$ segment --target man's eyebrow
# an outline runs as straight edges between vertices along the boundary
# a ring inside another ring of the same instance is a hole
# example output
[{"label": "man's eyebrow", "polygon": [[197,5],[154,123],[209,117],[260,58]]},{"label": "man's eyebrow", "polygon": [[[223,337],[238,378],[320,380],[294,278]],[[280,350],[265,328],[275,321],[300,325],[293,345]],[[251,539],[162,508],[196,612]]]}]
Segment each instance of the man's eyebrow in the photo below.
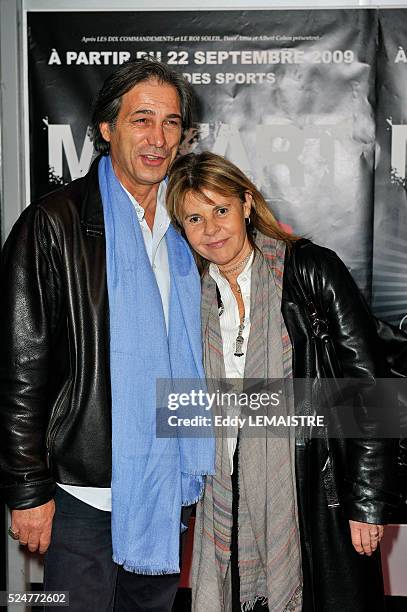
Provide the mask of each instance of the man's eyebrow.
[{"label": "man's eyebrow", "polygon": [[[138,109],[134,111],[130,114],[130,116],[141,115],[139,114],[155,115],[157,111],[148,108],[146,109]],[[177,118],[181,120],[182,122],[182,116],[178,113],[172,113],[165,116],[168,118]]]},{"label": "man's eyebrow", "polygon": [[131,112],[129,116],[133,116],[139,114],[148,114],[153,115],[157,113],[151,109],[138,109],[136,110]]}]

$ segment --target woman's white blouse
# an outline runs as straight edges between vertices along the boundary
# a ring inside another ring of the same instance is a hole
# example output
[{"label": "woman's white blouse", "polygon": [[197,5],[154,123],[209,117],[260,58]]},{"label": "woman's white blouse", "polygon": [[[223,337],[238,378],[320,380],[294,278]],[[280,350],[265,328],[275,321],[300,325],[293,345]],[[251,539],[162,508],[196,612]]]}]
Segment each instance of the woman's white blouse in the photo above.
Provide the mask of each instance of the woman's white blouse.
[{"label": "woman's white blouse", "polygon": [[[224,310],[220,317],[220,327],[222,339],[225,370],[226,378],[243,378],[244,374],[246,355],[250,330],[250,306],[251,284],[251,269],[254,255],[253,251],[245,267],[237,278],[237,282],[240,288],[245,310],[245,322],[242,334],[244,339],[242,350],[244,354],[240,357],[235,356],[236,340],[240,323],[240,317],[237,302],[228,281],[221,274],[217,265],[211,263],[209,267],[209,274],[215,281],[218,287],[223,305]],[[233,472],[233,456],[236,448],[237,440],[237,430],[236,435],[227,439],[229,455],[231,467],[231,475]]]}]

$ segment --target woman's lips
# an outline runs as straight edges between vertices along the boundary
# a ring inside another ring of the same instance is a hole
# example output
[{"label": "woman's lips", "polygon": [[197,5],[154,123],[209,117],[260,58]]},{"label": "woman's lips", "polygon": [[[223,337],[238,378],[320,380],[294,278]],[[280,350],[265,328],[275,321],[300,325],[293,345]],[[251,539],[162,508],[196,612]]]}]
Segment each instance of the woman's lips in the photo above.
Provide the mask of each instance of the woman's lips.
[{"label": "woman's lips", "polygon": [[206,247],[209,248],[217,249],[222,248],[228,239],[224,239],[224,240],[219,241],[206,244]]}]

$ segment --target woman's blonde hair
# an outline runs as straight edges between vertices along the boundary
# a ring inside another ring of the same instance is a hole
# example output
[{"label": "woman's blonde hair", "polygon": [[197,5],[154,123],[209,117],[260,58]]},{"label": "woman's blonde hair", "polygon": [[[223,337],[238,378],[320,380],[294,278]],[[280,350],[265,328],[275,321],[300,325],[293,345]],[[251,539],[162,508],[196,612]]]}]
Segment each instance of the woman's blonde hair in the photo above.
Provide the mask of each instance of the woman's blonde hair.
[{"label": "woman's blonde hair", "polygon": [[[247,227],[249,240],[255,248],[253,233],[255,229],[268,236],[285,242],[289,248],[298,237],[288,233],[283,230],[274,216],[261,193],[243,172],[235,165],[223,157],[211,152],[206,151],[198,154],[190,153],[175,160],[170,169],[166,197],[167,208],[172,222],[182,230],[183,224],[183,207],[185,198],[188,192],[200,194],[204,200],[208,200],[202,190],[208,190],[216,192],[225,197],[233,196],[238,198],[244,203],[246,193],[250,193],[253,199],[250,217],[250,223]],[[197,261],[201,270],[205,267],[206,260],[197,255]]]}]

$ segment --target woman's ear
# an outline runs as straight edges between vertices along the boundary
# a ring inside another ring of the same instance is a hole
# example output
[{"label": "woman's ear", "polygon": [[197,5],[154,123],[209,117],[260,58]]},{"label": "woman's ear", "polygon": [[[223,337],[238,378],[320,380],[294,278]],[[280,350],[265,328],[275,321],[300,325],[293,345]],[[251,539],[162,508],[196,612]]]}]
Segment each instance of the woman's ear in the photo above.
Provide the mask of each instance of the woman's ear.
[{"label": "woman's ear", "polygon": [[252,207],[253,201],[253,197],[251,193],[247,191],[245,193],[245,197],[243,205],[244,214],[245,218],[249,218]]}]

